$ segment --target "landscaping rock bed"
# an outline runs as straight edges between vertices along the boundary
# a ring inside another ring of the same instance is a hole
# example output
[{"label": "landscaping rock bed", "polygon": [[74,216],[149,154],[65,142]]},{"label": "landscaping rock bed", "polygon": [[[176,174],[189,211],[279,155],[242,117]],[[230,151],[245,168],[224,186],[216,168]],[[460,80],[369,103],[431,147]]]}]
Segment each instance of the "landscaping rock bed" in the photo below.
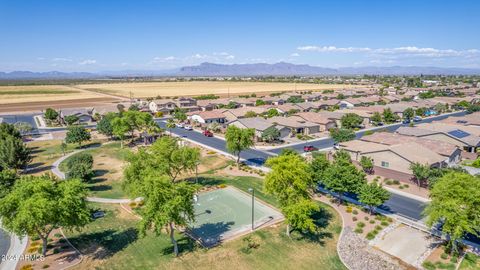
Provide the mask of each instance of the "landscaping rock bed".
[{"label": "landscaping rock bed", "polygon": [[343,261],[350,270],[362,270],[367,269],[371,270],[402,269],[407,269],[391,258],[388,255],[384,254],[368,245],[368,241],[360,237],[355,233],[354,233],[350,227],[345,227],[341,237],[339,240],[338,250],[339,254]]}]

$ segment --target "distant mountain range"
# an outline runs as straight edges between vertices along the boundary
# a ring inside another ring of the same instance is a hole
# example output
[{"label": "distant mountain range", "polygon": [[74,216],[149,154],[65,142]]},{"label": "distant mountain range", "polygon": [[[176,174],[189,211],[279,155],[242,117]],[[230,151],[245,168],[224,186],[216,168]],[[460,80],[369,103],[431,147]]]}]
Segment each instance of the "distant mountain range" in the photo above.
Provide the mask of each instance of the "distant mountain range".
[{"label": "distant mountain range", "polygon": [[41,79],[89,79],[115,77],[152,76],[255,76],[303,76],[346,75],[454,75],[480,75],[480,69],[460,68],[427,67],[417,66],[402,66],[380,67],[371,66],[369,67],[345,67],[336,69],[306,65],[299,65],[283,62],[273,64],[260,63],[252,64],[234,64],[230,65],[209,63],[205,63],[195,66],[188,66],[173,70],[154,71],[150,70],[137,70],[111,71],[94,73],[82,72],[61,72],[57,71],[43,72],[20,71],[6,72],[0,72],[0,80]]}]

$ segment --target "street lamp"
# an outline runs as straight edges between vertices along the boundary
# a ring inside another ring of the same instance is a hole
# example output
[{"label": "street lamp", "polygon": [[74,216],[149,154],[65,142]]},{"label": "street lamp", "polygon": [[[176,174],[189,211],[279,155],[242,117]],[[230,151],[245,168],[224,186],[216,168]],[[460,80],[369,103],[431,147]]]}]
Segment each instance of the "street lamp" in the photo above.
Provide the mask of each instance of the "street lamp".
[{"label": "street lamp", "polygon": [[253,231],[255,229],[254,224],[254,204],[255,192],[253,188],[249,188],[248,190],[252,195],[252,213],[251,218],[252,216],[251,226],[252,226],[251,230]]}]

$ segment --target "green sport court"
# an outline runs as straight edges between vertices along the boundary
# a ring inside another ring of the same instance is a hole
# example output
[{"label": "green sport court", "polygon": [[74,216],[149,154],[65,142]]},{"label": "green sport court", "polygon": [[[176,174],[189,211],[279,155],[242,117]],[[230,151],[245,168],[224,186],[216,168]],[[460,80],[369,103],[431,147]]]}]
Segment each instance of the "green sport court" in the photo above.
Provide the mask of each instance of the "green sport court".
[{"label": "green sport court", "polygon": [[[198,194],[198,199],[195,205],[195,217],[196,221],[190,225],[188,233],[205,247],[212,247],[227,239],[250,232],[252,227],[252,201],[251,194],[245,193],[232,187],[224,188]],[[259,200],[255,199],[254,206],[254,225],[255,229],[273,224],[284,218],[281,213]]]}]

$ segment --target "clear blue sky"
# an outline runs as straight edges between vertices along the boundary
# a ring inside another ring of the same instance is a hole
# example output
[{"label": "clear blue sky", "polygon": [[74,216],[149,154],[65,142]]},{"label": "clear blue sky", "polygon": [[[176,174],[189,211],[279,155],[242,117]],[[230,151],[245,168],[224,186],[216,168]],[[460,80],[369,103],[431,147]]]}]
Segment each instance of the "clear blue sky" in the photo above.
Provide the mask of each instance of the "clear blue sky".
[{"label": "clear blue sky", "polygon": [[280,1],[245,1],[171,0],[167,1],[47,0],[38,1],[0,0],[0,71],[24,70],[43,71],[55,70],[64,71],[156,70],[168,69],[205,62],[225,63],[288,62],[329,67],[413,65],[449,67],[480,67],[480,1],[429,1],[425,0],[409,1]]}]

